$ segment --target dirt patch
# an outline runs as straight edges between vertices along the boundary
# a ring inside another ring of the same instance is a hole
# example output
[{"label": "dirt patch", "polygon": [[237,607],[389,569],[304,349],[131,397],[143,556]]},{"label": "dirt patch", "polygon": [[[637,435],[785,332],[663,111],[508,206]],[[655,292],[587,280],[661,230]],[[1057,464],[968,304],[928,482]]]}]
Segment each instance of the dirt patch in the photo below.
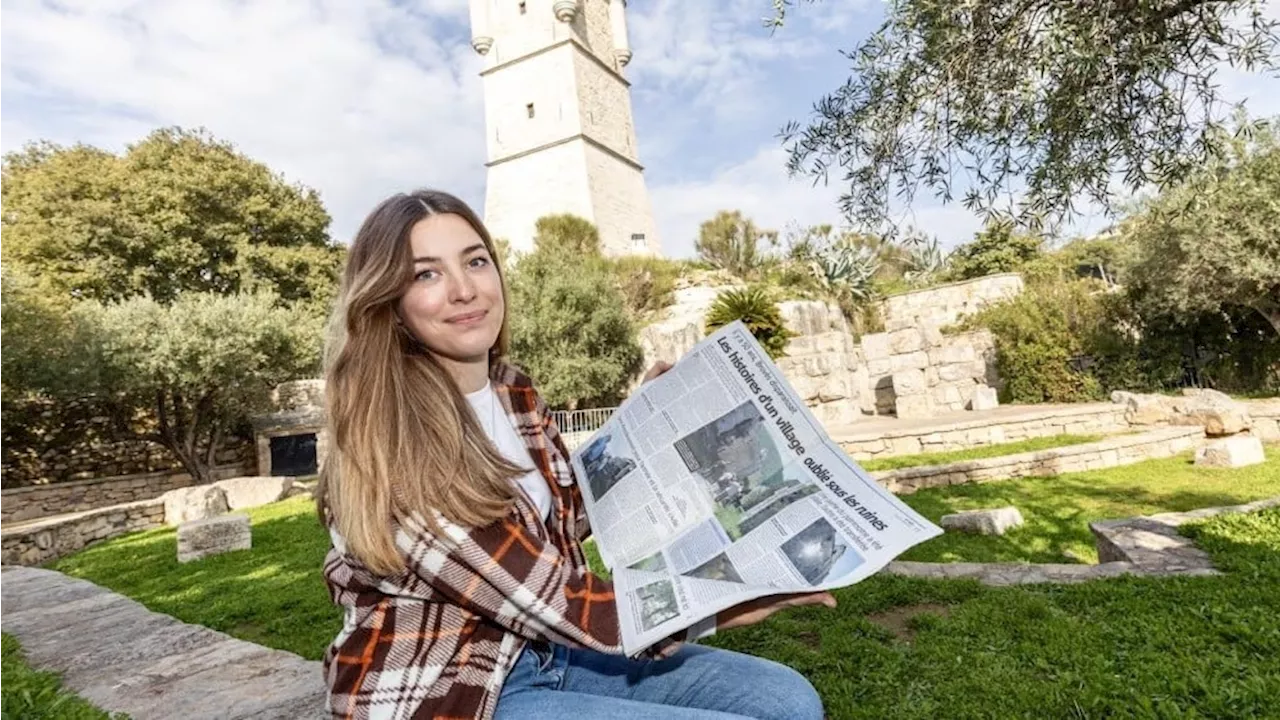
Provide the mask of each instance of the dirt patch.
[{"label": "dirt patch", "polygon": [[821,637],[819,633],[815,631],[806,631],[796,633],[795,638],[806,645],[816,650],[821,650]]},{"label": "dirt patch", "polygon": [[890,631],[899,642],[910,643],[914,638],[915,632],[911,627],[911,622],[915,617],[925,614],[933,614],[945,617],[949,616],[950,606],[934,603],[920,604],[903,606],[867,616],[867,620]]}]

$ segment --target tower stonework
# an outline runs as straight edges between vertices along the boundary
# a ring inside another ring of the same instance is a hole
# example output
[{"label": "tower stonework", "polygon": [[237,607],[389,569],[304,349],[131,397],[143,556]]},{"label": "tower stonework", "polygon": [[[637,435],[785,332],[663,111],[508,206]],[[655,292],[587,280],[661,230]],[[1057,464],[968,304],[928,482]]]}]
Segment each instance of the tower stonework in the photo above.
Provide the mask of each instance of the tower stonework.
[{"label": "tower stonework", "polygon": [[483,81],[488,154],[485,223],[493,237],[507,239],[515,251],[529,251],[533,248],[534,224],[539,217],[555,213],[573,213],[593,222],[599,231],[603,253],[612,256],[631,254],[659,255],[661,248],[638,153],[630,99],[630,84],[622,73],[631,57],[626,28],[625,0],[470,0],[472,47],[484,57]]}]

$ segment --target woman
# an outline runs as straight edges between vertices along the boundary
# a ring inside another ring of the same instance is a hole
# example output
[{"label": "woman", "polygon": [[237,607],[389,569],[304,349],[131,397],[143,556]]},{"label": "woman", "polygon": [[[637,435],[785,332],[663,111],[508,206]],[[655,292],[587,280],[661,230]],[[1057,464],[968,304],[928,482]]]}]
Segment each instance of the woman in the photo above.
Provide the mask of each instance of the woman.
[{"label": "woman", "polygon": [[[326,354],[326,406],[330,448],[317,492],[319,513],[333,540],[323,571],[333,599],[345,611],[344,626],[323,658],[331,710],[336,717],[435,718],[760,718],[798,720],[823,717],[820,699],[800,674],[770,661],[684,643],[686,632],[661,643],[641,658],[625,658],[611,583],[588,571],[580,543],[588,531],[581,496],[557,430],[530,379],[505,362],[508,313],[503,281],[489,234],[466,204],[442,192],[420,191],[388,198],[367,217],[350,248]],[[818,593],[759,601],[719,614],[719,629],[755,623],[784,606],[835,602],[828,593]],[[665,364],[649,371],[646,381],[666,370]]]}]

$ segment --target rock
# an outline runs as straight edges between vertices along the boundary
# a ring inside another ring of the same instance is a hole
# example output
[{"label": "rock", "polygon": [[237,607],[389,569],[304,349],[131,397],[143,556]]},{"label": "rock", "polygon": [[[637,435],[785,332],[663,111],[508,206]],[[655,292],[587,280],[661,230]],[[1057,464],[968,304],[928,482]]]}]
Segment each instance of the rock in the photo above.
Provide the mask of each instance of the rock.
[{"label": "rock", "polygon": [[1123,401],[1126,406],[1125,418],[1130,424],[1139,425],[1168,424],[1173,425],[1198,425],[1204,427],[1207,435],[1215,437],[1231,435],[1249,429],[1252,423],[1247,406],[1218,391],[1203,389],[1184,389],[1181,397],[1171,397],[1153,394],[1139,394],[1117,391],[1110,395],[1114,403]]},{"label": "rock", "polygon": [[919,370],[906,370],[895,372],[892,377],[893,389],[896,395],[900,398],[904,396],[918,395],[923,393],[927,390],[923,373]]},{"label": "rock", "polygon": [[1250,428],[1252,423],[1246,406],[1234,400],[1227,395],[1218,391],[1206,389],[1183,389],[1184,400],[1174,402],[1175,408],[1183,417],[1176,420],[1177,424],[1202,425],[1209,436],[1218,437],[1236,434]]},{"label": "rock", "polygon": [[1148,425],[1168,423],[1173,420],[1175,412],[1172,398],[1158,395],[1146,395],[1130,394],[1127,398],[1125,416],[1126,421],[1134,425]]},{"label": "rock", "polygon": [[996,409],[999,405],[997,389],[983,385],[976,388],[971,402],[971,410],[978,411]]},{"label": "rock", "polygon": [[888,333],[874,333],[863,335],[860,340],[860,345],[864,355],[868,361],[875,360],[888,360],[893,353],[890,344],[890,337]]},{"label": "rock", "polygon": [[1129,400],[1135,396],[1135,393],[1126,391],[1116,390],[1111,393],[1109,397],[1112,403],[1117,404],[1127,405]]},{"label": "rock", "polygon": [[278,501],[286,498],[293,483],[293,477],[271,476],[250,476],[217,481],[212,485],[224,491],[228,508],[231,511],[254,507]]},{"label": "rock", "polygon": [[182,563],[236,550],[251,549],[251,527],[248,515],[242,514],[233,514],[184,523],[178,527],[177,538],[177,560]]},{"label": "rock", "polygon": [[893,332],[889,334],[889,342],[891,350],[895,354],[902,354],[909,353],[921,350],[925,348],[925,340],[920,331],[913,328]]},{"label": "rock", "polygon": [[897,417],[901,419],[924,418],[934,417],[935,412],[933,404],[928,395],[915,395],[917,396],[897,397],[895,401],[895,412]]},{"label": "rock", "polygon": [[1265,461],[1265,454],[1260,438],[1246,435],[1238,435],[1213,441],[1198,449],[1195,455],[1195,464],[1199,466],[1231,468],[1259,464]]},{"label": "rock", "polygon": [[1007,530],[1022,525],[1024,521],[1019,511],[1013,505],[1000,508],[968,511],[945,515],[941,519],[940,524],[944,529],[988,535],[1004,535]]},{"label": "rock", "polygon": [[166,492],[161,497],[164,503],[166,525],[180,525],[186,522],[208,519],[229,511],[225,491],[215,485],[200,485],[190,487],[180,488]]}]

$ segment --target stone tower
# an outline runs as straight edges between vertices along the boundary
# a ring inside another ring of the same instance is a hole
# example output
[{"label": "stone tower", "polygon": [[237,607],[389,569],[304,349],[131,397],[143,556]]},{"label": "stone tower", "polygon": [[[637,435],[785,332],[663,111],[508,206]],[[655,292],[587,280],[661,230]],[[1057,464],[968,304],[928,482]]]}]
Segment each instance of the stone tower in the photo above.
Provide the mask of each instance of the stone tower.
[{"label": "stone tower", "polygon": [[638,154],[631,108],[629,84],[622,72],[632,56],[627,39],[625,0],[470,0],[472,46],[484,59],[483,79],[488,156],[485,222],[493,237],[507,239],[514,250],[532,250],[535,220],[549,213],[573,213],[591,221],[598,227],[605,255],[662,253]]}]

